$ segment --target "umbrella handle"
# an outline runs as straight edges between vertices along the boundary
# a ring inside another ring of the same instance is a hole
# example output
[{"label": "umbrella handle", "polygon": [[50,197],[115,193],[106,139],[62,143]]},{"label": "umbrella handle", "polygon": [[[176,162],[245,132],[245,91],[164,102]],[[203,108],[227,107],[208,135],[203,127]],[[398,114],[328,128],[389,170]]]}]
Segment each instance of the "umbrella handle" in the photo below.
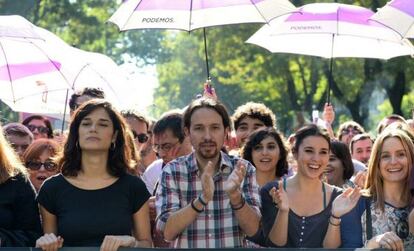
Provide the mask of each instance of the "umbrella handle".
[{"label": "umbrella handle", "polygon": [[211,81],[211,79],[209,71],[209,65],[208,54],[207,43],[206,34],[206,30],[207,29],[203,28],[204,45],[205,57],[206,65],[207,81]]}]

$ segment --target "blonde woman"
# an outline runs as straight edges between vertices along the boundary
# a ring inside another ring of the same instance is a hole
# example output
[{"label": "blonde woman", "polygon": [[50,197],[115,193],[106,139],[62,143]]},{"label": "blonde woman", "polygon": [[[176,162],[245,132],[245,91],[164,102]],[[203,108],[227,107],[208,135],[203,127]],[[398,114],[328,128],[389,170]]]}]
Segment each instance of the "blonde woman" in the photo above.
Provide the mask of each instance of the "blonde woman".
[{"label": "blonde woman", "polygon": [[35,199],[36,193],[29,179],[28,174],[25,168],[21,163],[18,157],[5,138],[0,125],[0,247],[25,247],[34,246],[36,240],[40,235],[41,230],[39,212]]},{"label": "blonde woman", "polygon": [[342,247],[347,248],[356,248],[360,247],[371,248],[383,248],[395,250],[402,250],[405,248],[412,247],[414,243],[414,236],[409,232],[408,223],[408,217],[411,198],[409,186],[409,180],[414,158],[414,146],[412,141],[408,132],[399,128],[392,127],[384,131],[379,135],[374,144],[368,168],[368,174],[364,192],[366,196],[361,197],[357,205],[350,213],[343,217],[342,229]]}]

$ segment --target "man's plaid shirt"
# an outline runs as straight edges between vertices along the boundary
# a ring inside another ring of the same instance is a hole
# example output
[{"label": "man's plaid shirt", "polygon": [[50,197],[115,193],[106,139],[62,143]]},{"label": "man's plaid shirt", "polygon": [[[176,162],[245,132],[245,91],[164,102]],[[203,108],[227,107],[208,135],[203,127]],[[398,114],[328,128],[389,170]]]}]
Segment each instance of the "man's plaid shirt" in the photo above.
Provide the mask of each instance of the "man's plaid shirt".
[{"label": "man's plaid shirt", "polygon": [[[215,186],[214,196],[202,213],[199,213],[195,221],[191,224],[180,234],[172,245],[173,247],[182,248],[210,248],[241,247],[245,247],[245,236],[240,228],[234,212],[231,208],[229,198],[224,190],[224,186],[225,182],[240,158],[227,155],[221,151],[221,159],[220,168],[213,178]],[[192,154],[181,157],[169,163],[164,167],[156,196],[157,220],[157,230],[162,232],[170,215],[190,204],[192,200],[202,193],[202,188],[200,176],[194,152]],[[241,160],[246,162],[246,175],[241,187],[241,192],[247,203],[260,215],[260,200],[254,166],[245,160]]]}]

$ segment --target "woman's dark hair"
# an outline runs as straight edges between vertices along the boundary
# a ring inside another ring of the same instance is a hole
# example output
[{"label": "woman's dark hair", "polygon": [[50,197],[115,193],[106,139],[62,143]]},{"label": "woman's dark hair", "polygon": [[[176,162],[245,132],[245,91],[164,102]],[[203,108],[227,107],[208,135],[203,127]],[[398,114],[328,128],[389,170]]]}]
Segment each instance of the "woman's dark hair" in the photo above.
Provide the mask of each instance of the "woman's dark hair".
[{"label": "woman's dark hair", "polygon": [[268,127],[266,128],[261,128],[251,133],[246,142],[242,150],[242,158],[247,160],[254,165],[253,161],[252,154],[254,147],[261,143],[261,141],[268,137],[274,138],[279,148],[279,159],[276,165],[276,177],[281,177],[288,173],[288,168],[287,155],[288,151],[283,139],[279,133],[273,128]]},{"label": "woman's dark hair", "polygon": [[92,112],[99,108],[103,108],[108,114],[113,124],[114,132],[117,132],[117,136],[115,142],[115,146],[111,145],[108,156],[108,172],[112,175],[118,177],[126,173],[132,173],[136,163],[132,159],[132,151],[129,143],[128,137],[130,137],[124,118],[116,111],[108,101],[101,99],[93,99],[84,103],[76,110],[69,128],[69,132],[66,143],[65,142],[63,153],[58,159],[58,164],[62,171],[62,174],[66,176],[76,176],[81,169],[81,149],[79,146],[79,127],[83,119]]},{"label": "woman's dark hair", "polygon": [[50,121],[46,118],[40,115],[32,115],[23,120],[22,124],[27,127],[33,119],[34,120],[39,120],[43,121],[48,129],[48,133],[47,134],[48,138],[53,138],[53,129]]},{"label": "woman's dark hair", "polygon": [[292,151],[293,153],[297,153],[299,149],[299,148],[302,143],[304,139],[310,136],[318,136],[323,137],[327,142],[329,146],[330,144],[330,138],[328,132],[324,129],[321,128],[314,124],[309,124],[302,127],[297,131],[296,130],[294,144]]},{"label": "woman's dark hair", "polygon": [[343,168],[343,178],[344,180],[348,180],[353,176],[354,172],[354,168],[351,155],[348,147],[347,144],[337,140],[331,140],[330,147],[331,152],[341,161]]}]

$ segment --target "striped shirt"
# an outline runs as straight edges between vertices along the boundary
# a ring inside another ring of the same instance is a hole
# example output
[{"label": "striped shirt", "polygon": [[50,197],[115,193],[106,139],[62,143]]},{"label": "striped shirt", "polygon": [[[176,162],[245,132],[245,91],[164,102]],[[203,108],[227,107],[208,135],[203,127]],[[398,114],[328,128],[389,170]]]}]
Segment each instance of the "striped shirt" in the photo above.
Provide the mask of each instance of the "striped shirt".
[{"label": "striped shirt", "polygon": [[[224,190],[225,182],[240,158],[227,155],[221,151],[221,159],[220,168],[213,177],[215,188],[213,199],[208,204],[204,211],[198,214],[197,219],[183,231],[172,244],[172,247],[181,248],[219,248],[242,247],[246,246],[245,236],[240,227],[234,211],[231,209],[229,197]],[[157,229],[162,232],[170,215],[190,204],[192,200],[202,193],[202,188],[200,176],[194,152],[192,154],[181,157],[169,163],[164,167],[159,187],[156,194],[157,222]],[[241,185],[241,192],[247,203],[260,215],[260,199],[256,181],[255,168],[248,162],[243,160],[246,164],[246,175],[244,180]]]}]

